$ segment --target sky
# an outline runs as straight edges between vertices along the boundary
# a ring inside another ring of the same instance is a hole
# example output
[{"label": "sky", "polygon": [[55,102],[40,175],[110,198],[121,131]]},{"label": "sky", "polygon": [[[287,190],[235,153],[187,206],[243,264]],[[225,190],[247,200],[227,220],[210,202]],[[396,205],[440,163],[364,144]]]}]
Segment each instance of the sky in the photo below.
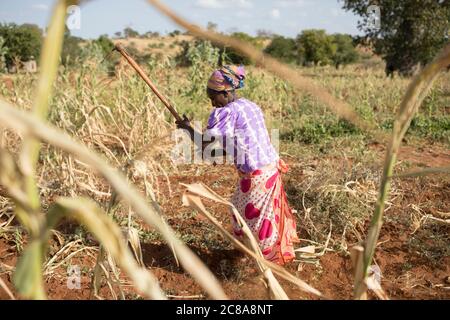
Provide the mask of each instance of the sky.
[{"label": "sky", "polygon": [[[360,34],[357,28],[358,17],[353,14],[342,9],[342,0],[173,0],[165,0],[164,3],[176,12],[193,23],[205,27],[209,21],[217,24],[219,31],[228,32],[240,31],[255,35],[258,30],[267,30],[277,34],[293,37],[305,29],[324,29],[331,33],[346,33],[354,35]],[[159,13],[143,0],[86,0],[80,7],[80,28],[71,30],[72,35],[90,39],[95,38],[103,34],[114,35],[116,31],[121,31],[126,27],[130,27],[142,33],[149,31],[157,31],[164,34],[180,28],[164,16]],[[55,0],[0,0],[0,22],[5,23],[13,22],[18,24],[27,23],[34,23],[44,28],[48,23]]]}]

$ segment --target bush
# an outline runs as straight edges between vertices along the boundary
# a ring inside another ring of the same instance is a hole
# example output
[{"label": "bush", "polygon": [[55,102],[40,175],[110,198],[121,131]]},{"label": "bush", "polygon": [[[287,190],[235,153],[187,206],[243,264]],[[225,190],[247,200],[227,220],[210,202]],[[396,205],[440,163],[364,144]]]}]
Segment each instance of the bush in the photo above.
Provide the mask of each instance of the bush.
[{"label": "bush", "polygon": [[181,31],[179,30],[175,30],[171,32],[168,34],[170,37],[175,37],[179,35],[181,35]]},{"label": "bush", "polygon": [[421,137],[431,138],[433,140],[444,141],[442,142],[450,143],[450,116],[431,117],[427,117],[420,115],[412,119],[408,133],[414,134]]},{"label": "bush", "polygon": [[129,27],[128,27],[124,29],[123,33],[126,39],[127,38],[139,37],[139,32]]},{"label": "bush", "polygon": [[330,64],[336,52],[336,46],[333,42],[333,38],[326,34],[325,30],[316,30],[305,30],[297,36],[296,42],[299,49],[300,64],[307,65],[307,64],[322,65]]},{"label": "bush", "polygon": [[301,142],[307,144],[316,144],[322,142],[331,138],[356,134],[360,134],[361,132],[357,127],[342,118],[336,121],[322,121],[312,120],[308,121],[299,127],[295,127],[289,131],[281,133],[280,137],[281,139],[295,142]]},{"label": "bush", "polygon": [[5,45],[5,41],[3,37],[0,36],[0,73],[4,72],[6,69],[6,61],[5,56],[8,50],[8,49]]},{"label": "bush", "polygon": [[38,59],[40,55],[40,51],[42,40],[42,31],[38,26],[30,24],[24,24],[19,26],[13,23],[8,24],[0,24],[0,35],[4,40],[4,45],[9,49],[4,54],[5,61],[8,67],[9,66],[13,65],[16,59],[23,61],[29,60],[32,57]]},{"label": "bush", "polygon": [[92,42],[96,44],[97,44],[102,50],[105,55],[109,54],[113,49],[114,47],[114,43],[109,39],[107,35],[102,35],[97,39]]},{"label": "bush", "polygon": [[282,36],[276,36],[266,48],[264,51],[268,54],[275,58],[287,63],[294,63],[298,62],[298,50],[294,39],[290,38],[286,38]]},{"label": "bush", "polygon": [[202,61],[207,64],[216,65],[219,63],[219,49],[211,44],[211,42],[202,40],[197,40],[193,42],[182,41],[181,44],[182,50],[175,58],[177,64],[185,67],[194,65],[198,62]]},{"label": "bush", "polygon": [[194,42],[183,42],[183,50],[176,58],[177,63],[180,65],[189,67],[189,86],[186,86],[186,90],[183,95],[200,102],[205,98],[205,89],[207,80],[214,68],[218,65],[220,54],[219,49],[215,47],[208,41],[201,40],[197,40]]},{"label": "bush", "polygon": [[80,38],[71,36],[70,32],[67,28],[64,37],[63,46],[61,54],[61,61],[64,66],[66,66],[75,62],[82,54],[82,50],[80,46],[80,44],[84,41]]},{"label": "bush", "polygon": [[[227,47],[222,47],[220,52],[223,59],[220,64],[249,65],[253,63],[250,58],[242,55],[235,50],[231,48]],[[237,32],[230,35],[237,39],[252,45],[259,49],[262,49],[263,45],[261,40],[253,37],[245,33],[241,32]]]},{"label": "bush", "polygon": [[155,32],[149,31],[142,35],[142,38],[158,38],[160,36],[159,32]]},{"label": "bush", "polygon": [[346,65],[357,61],[358,57],[358,53],[356,51],[354,46],[352,37],[350,35],[342,34],[334,34],[332,37],[333,45],[334,43],[336,49],[335,53],[332,58],[334,64],[337,69],[342,65]]}]

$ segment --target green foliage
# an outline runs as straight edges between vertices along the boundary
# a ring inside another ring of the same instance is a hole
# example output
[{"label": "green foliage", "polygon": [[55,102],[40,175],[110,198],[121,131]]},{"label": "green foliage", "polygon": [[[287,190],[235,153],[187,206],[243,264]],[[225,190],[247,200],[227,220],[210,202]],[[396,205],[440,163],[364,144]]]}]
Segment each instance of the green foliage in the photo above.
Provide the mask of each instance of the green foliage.
[{"label": "green foliage", "polygon": [[220,54],[219,49],[215,47],[208,41],[198,41],[189,44],[186,54],[186,58],[188,61],[190,66],[189,71],[189,81],[190,85],[185,95],[190,96],[198,101],[205,98],[205,90],[207,78],[217,65],[219,60]]},{"label": "green foliage", "polygon": [[434,117],[428,117],[421,115],[419,115],[412,120],[410,125],[409,132],[418,136],[423,137],[429,138],[436,141],[442,141],[450,144],[450,116]]},{"label": "green foliage", "polygon": [[386,63],[386,74],[391,75],[395,70],[405,76],[411,75],[417,64],[428,64],[448,40],[450,24],[450,1],[422,0],[384,0],[378,1],[381,11],[381,22],[378,30],[371,27],[371,19],[366,9],[373,2],[368,0],[344,0],[344,9],[352,11],[363,18],[359,23],[359,27],[373,43],[377,54],[381,55]]},{"label": "green foliage", "polygon": [[5,40],[4,38],[0,36],[0,73],[4,72],[6,67],[6,59],[5,57],[8,51],[8,49],[5,44]]},{"label": "green foliage", "polygon": [[325,65],[333,63],[338,68],[339,66],[349,64],[357,61],[358,57],[352,37],[349,35],[343,34],[327,35],[324,30],[306,30],[297,36],[296,40],[279,36],[274,37],[271,42],[264,51],[268,54],[286,63],[295,63],[303,65],[307,65],[311,64],[318,65],[318,64]]},{"label": "green foliage", "polygon": [[70,64],[74,64],[81,56],[82,54],[82,50],[80,45],[83,41],[81,38],[77,37],[71,36],[70,32],[67,28],[66,31],[64,35],[64,39],[63,46],[61,54],[61,60],[63,65],[66,66]]},{"label": "green foliage", "polygon": [[218,27],[219,26],[215,23],[210,21],[207,24],[207,30],[209,31],[216,32]]},{"label": "green foliage", "polygon": [[105,72],[112,72],[114,66],[112,59],[106,59],[105,61],[105,56],[103,48],[95,41],[93,41],[83,46],[79,58],[81,62],[82,60],[84,65],[86,63],[94,65],[98,71]]},{"label": "green foliage", "polygon": [[125,38],[128,38],[139,37],[139,32],[129,27],[127,27],[123,30],[123,34]]},{"label": "green foliage", "polygon": [[96,44],[102,49],[102,50],[105,55],[110,53],[113,50],[114,46],[113,42],[109,39],[107,35],[102,35],[97,39],[92,42]]},{"label": "green foliage", "polygon": [[[225,47],[221,47],[221,54],[224,58],[224,61],[222,61],[222,65],[223,64],[249,65],[253,63],[250,58],[242,55],[235,50],[231,48]],[[261,50],[263,46],[261,39],[256,38],[249,35],[243,32],[236,32],[230,35],[237,39],[252,45]]]},{"label": "green foliage", "polygon": [[356,51],[354,46],[352,37],[350,35],[342,34],[335,34],[332,36],[332,40],[335,46],[336,50],[332,58],[334,64],[337,69],[340,65],[345,65],[356,62],[358,58],[358,55]]},{"label": "green foliage", "polygon": [[147,31],[149,32],[147,32],[141,36],[144,38],[156,38],[160,36],[159,32]]},{"label": "green foliage", "polygon": [[24,24],[19,26],[13,23],[8,24],[0,24],[0,37],[2,37],[8,50],[4,55],[6,63],[9,66],[13,64],[16,58],[22,61],[28,60],[32,57],[38,59],[40,55],[40,51],[42,39],[42,31],[38,26],[30,24]]},{"label": "green foliage", "polygon": [[211,44],[211,42],[202,40],[195,40],[194,42],[182,41],[181,46],[182,50],[175,59],[178,65],[183,66],[192,66],[197,63],[201,62],[210,64],[214,66],[218,64],[220,55],[219,54],[219,49]]},{"label": "green foliage", "polygon": [[299,54],[301,64],[305,65],[310,64],[319,65],[326,65],[331,63],[332,59],[336,52],[336,46],[333,42],[332,37],[326,34],[325,30],[319,30],[313,29],[311,30],[305,30],[297,36],[297,43]]},{"label": "green foliage", "polygon": [[284,140],[293,141],[298,141],[307,144],[317,144],[336,137],[346,136],[358,134],[362,134],[360,130],[352,124],[342,118],[336,121],[316,121],[318,120],[307,121],[300,126],[292,128],[293,129],[281,133],[280,138]]},{"label": "green foliage", "polygon": [[272,42],[268,45],[264,51],[268,54],[284,62],[289,63],[296,63],[298,60],[298,52],[295,40],[291,38],[286,38],[282,36],[277,36],[272,39]]},{"label": "green foliage", "polygon": [[181,35],[181,31],[179,30],[175,30],[173,31],[168,34],[170,37],[174,37],[180,35]]}]

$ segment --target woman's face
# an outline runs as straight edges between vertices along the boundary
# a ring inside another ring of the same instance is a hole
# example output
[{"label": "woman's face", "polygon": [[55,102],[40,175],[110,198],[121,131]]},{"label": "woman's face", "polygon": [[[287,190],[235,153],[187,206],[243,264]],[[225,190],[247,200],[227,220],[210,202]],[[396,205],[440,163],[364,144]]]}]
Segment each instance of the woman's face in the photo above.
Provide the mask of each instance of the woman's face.
[{"label": "woman's face", "polygon": [[226,106],[230,101],[230,98],[231,94],[226,92],[218,92],[207,88],[207,93],[210,100],[211,100],[212,106],[218,108]]}]

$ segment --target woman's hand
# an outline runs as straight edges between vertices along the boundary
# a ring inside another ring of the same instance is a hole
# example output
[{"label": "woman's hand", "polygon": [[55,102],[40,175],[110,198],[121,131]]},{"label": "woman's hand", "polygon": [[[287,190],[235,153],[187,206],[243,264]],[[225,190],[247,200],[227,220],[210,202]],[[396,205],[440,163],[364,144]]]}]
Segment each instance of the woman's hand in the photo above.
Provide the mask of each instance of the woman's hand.
[{"label": "woman's hand", "polygon": [[192,131],[193,129],[192,124],[191,126],[190,120],[185,116],[187,115],[183,115],[183,119],[181,121],[177,120],[175,122],[177,126],[177,128],[182,129],[189,130],[187,131]]}]

